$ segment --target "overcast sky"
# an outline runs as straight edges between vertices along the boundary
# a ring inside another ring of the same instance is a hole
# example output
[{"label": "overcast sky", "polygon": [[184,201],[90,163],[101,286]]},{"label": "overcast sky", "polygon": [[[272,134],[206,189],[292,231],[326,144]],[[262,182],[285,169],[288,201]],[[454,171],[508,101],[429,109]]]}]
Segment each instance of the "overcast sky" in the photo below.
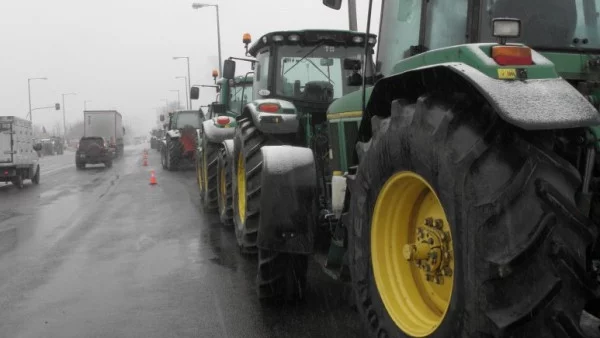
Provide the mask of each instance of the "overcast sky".
[{"label": "overcast sky", "polygon": [[[154,125],[157,108],[164,104],[163,99],[177,100],[177,93],[169,90],[180,89],[182,106],[185,101],[184,80],[174,77],[187,75],[186,60],[172,60],[173,56],[190,56],[192,84],[212,84],[211,70],[218,67],[216,16],[214,7],[191,9],[194,1],[182,0],[16,0],[3,2],[0,14],[0,99],[3,109],[1,115],[26,116],[28,111],[27,78],[48,77],[47,81],[39,80],[31,82],[32,108],[48,106],[62,100],[62,93],[77,92],[76,96],[65,96],[67,123],[82,119],[84,100],[88,100],[87,109],[116,109],[123,114],[124,122],[133,125],[137,133],[145,133]],[[332,10],[322,5],[322,0],[206,0],[206,3],[219,3],[221,32],[222,57],[244,56],[242,33],[249,32],[255,40],[268,31],[309,28],[347,29],[348,23],[346,2],[340,11]],[[49,130],[57,123],[62,123],[62,111],[38,110],[33,113],[34,124],[41,124]],[[358,0],[358,27],[362,32],[366,26],[368,0]],[[204,88],[201,92],[201,105],[210,102],[215,94],[214,89]],[[372,30],[377,34],[380,0],[376,0],[374,6]],[[240,73],[245,65],[238,64]],[[194,108],[198,108],[198,101],[194,101]]]}]

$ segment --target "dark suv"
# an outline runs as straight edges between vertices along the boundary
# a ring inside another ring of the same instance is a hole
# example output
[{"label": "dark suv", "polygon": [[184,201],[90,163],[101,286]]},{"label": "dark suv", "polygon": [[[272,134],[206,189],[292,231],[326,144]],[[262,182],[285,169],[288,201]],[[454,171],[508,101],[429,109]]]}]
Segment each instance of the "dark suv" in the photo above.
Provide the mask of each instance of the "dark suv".
[{"label": "dark suv", "polygon": [[75,155],[75,161],[77,169],[84,169],[87,164],[94,164],[103,163],[108,168],[112,167],[113,151],[108,145],[108,142],[101,137],[82,137]]}]

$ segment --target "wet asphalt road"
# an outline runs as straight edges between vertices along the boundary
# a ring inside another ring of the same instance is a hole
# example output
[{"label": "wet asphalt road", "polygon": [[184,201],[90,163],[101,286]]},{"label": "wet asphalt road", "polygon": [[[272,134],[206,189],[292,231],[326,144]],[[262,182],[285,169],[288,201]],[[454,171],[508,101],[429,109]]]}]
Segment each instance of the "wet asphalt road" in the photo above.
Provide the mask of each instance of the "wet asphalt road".
[{"label": "wet asphalt road", "polygon": [[[254,290],[256,259],[243,257],[237,249],[233,232],[222,227],[215,216],[201,214],[193,172],[168,172],[161,169],[158,153],[150,149],[149,167],[142,167],[142,152],[146,144],[126,148],[125,157],[115,162],[113,168],[107,170],[100,165],[77,171],[74,165],[74,153],[68,152],[61,156],[45,157],[41,160],[41,184],[36,186],[27,181],[24,190],[0,183],[0,337],[246,337],[339,337],[350,338],[363,336],[358,316],[349,306],[347,288],[331,280],[314,264],[310,267],[307,300],[302,304],[260,306]],[[149,186],[150,169],[156,169],[158,186]]]}]

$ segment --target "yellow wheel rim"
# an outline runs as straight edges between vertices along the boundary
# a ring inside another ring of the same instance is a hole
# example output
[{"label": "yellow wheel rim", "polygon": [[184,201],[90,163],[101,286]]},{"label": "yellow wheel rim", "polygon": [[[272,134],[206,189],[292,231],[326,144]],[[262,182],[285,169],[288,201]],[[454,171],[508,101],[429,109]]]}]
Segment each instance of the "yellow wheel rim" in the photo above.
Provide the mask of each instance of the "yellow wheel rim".
[{"label": "yellow wheel rim", "polygon": [[385,183],[378,196],[373,214],[371,232],[371,256],[376,286],[387,311],[392,319],[400,329],[410,336],[421,337],[429,336],[440,326],[449,307],[453,288],[454,262],[451,230],[441,203],[435,192],[424,178],[412,172],[398,172]]},{"label": "yellow wheel rim", "polygon": [[220,214],[224,214],[226,210],[226,199],[227,201],[226,192],[226,177],[224,167],[220,167],[219,170],[219,197],[221,202],[220,207]]},{"label": "yellow wheel rim", "polygon": [[246,213],[246,180],[244,159],[241,151],[238,157],[237,174],[238,201],[238,214],[242,223],[246,222],[245,221]]}]

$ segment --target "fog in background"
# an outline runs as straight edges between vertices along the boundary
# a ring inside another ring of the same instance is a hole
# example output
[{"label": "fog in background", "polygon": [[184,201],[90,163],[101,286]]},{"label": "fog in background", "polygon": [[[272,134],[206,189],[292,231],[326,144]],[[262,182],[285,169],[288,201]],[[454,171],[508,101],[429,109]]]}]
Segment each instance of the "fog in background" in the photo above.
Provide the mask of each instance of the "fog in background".
[{"label": "fog in background", "polygon": [[[193,1],[175,0],[107,0],[101,1],[79,0],[24,0],[20,1],[3,1],[0,13],[0,101],[2,108],[0,115],[14,115],[26,118],[28,110],[27,78],[48,77],[48,81],[38,80],[31,81],[32,108],[47,106],[62,102],[62,93],[77,92],[65,98],[67,126],[83,119],[84,100],[88,100],[87,110],[115,109],[123,114],[124,123],[132,128],[134,134],[145,134],[156,125],[157,112],[165,105],[164,99],[177,102],[177,93],[169,90],[180,89],[181,105],[185,107],[185,88],[183,79],[175,79],[176,76],[187,76],[186,60],[173,60],[172,56],[190,56],[191,84],[214,84],[210,72],[218,67],[216,16],[214,7],[192,9]],[[223,60],[230,56],[244,57],[242,33],[249,32],[255,40],[268,31],[317,28],[332,29],[348,29],[347,1],[338,12],[325,7],[320,0],[232,0],[212,1],[206,0],[199,3],[219,4],[222,52]],[[48,110],[33,111],[33,123],[50,131],[62,123],[62,111]],[[365,31],[368,5],[368,0],[358,0],[358,30]],[[215,89],[202,87],[200,101],[193,101],[193,110],[215,99]],[[371,32],[378,33],[381,0],[374,2]],[[238,61],[237,73],[242,74],[250,69],[249,64]]]}]

